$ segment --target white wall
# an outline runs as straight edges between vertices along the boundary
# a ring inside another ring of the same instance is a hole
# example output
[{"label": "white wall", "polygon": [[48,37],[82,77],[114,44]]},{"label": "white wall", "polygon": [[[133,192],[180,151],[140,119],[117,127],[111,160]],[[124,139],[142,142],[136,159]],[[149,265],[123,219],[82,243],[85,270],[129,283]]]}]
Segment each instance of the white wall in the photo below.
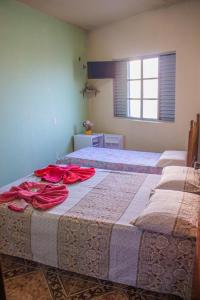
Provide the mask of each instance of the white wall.
[{"label": "white wall", "polygon": [[190,119],[195,118],[196,113],[200,111],[200,1],[190,1],[181,4],[162,9],[147,12],[93,31],[89,34],[88,49],[88,60],[108,60],[133,57],[141,55],[158,53],[168,51],[176,51],[177,55],[176,101],[176,121],[173,123],[163,123],[136,121],[127,119],[113,118],[113,103],[112,80],[93,80],[100,91],[97,97],[88,100],[89,106],[89,117],[95,124],[95,130],[107,132],[124,134],[126,138],[126,148],[132,149],[152,151],[162,151],[166,149],[183,149],[187,148],[187,139]]}]

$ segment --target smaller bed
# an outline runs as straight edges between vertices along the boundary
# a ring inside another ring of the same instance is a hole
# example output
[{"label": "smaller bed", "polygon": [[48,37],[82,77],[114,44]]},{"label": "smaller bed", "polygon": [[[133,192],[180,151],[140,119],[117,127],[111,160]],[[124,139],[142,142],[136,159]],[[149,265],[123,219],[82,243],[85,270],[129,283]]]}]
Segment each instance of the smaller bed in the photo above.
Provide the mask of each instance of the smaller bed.
[{"label": "smaller bed", "polygon": [[161,174],[163,167],[168,166],[186,166],[187,158],[187,151],[166,151],[162,153],[125,150],[123,150],[105,148],[87,147],[71,153],[58,160],[57,159],[57,164],[75,164],[86,167],[94,167],[96,168],[113,170],[135,172],[140,173],[157,174]]},{"label": "smaller bed", "polygon": [[57,160],[57,164],[77,164],[81,166],[88,167],[93,167],[103,169],[115,170],[120,171],[127,171],[132,172],[154,174],[161,174],[163,167],[170,166],[192,166],[197,159],[198,151],[199,123],[199,114],[197,114],[197,120],[195,121],[191,120],[188,141],[188,151],[165,151],[162,153],[148,152],[138,151],[124,150],[104,148],[93,147],[89,147],[81,149],[66,155],[62,159]]},{"label": "smaller bed", "polygon": [[157,174],[161,174],[162,168],[156,166],[162,153],[147,152],[135,151],[112,149],[106,148],[86,147],[86,148],[81,149],[71,153],[65,156],[61,159],[56,162],[59,164],[75,164],[86,167],[93,167],[103,169],[115,170],[135,172],[142,173]]}]

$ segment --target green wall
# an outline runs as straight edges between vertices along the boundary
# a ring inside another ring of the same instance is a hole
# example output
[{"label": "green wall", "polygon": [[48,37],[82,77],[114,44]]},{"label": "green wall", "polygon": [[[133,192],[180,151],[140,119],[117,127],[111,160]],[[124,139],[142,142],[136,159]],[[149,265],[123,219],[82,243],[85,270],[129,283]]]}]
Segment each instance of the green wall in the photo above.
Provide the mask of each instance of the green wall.
[{"label": "green wall", "polygon": [[86,47],[86,33],[78,28],[46,15],[18,2],[10,0],[0,0],[0,186],[29,173],[36,169],[44,166],[49,163],[54,163],[57,158],[64,153],[72,150],[72,138],[73,134],[81,131],[81,124],[87,113],[86,101],[80,93],[85,81],[85,71],[81,69],[78,57],[85,57]]}]

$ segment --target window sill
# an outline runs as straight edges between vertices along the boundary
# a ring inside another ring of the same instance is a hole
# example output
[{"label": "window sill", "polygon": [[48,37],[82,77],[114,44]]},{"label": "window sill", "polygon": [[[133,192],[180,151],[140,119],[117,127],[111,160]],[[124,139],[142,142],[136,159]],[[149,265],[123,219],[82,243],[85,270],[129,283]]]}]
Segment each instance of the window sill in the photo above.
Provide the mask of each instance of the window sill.
[{"label": "window sill", "polygon": [[146,123],[150,123],[161,124],[165,123],[169,124],[173,124],[175,123],[175,119],[174,121],[164,121],[160,120],[148,119],[140,119],[129,117],[117,117],[113,116],[114,118],[119,119],[128,120],[133,122]]}]

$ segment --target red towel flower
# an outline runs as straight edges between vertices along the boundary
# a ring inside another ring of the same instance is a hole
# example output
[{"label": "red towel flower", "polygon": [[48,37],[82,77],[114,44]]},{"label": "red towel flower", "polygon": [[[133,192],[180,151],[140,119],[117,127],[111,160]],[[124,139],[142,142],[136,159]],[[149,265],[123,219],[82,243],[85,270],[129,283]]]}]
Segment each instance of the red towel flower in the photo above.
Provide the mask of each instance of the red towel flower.
[{"label": "red towel flower", "polygon": [[[31,204],[34,208],[44,210],[48,209],[63,202],[67,197],[69,192],[66,185],[57,185],[47,184],[32,182],[24,182],[18,186],[14,186],[7,192],[0,194],[0,203],[4,203],[12,201],[18,199],[22,199]],[[26,206],[22,202],[22,206],[15,204],[17,203],[13,203],[8,206],[11,210],[19,211],[23,211]]]},{"label": "red towel flower", "polygon": [[49,165],[48,167],[38,170],[35,171],[34,174],[39,177],[40,177],[44,180],[50,182],[57,183],[63,180],[63,183],[68,184],[72,184],[78,181],[83,181],[88,179],[94,175],[95,173],[95,169],[93,168],[80,168],[80,166],[74,165],[61,166],[57,165]]}]

